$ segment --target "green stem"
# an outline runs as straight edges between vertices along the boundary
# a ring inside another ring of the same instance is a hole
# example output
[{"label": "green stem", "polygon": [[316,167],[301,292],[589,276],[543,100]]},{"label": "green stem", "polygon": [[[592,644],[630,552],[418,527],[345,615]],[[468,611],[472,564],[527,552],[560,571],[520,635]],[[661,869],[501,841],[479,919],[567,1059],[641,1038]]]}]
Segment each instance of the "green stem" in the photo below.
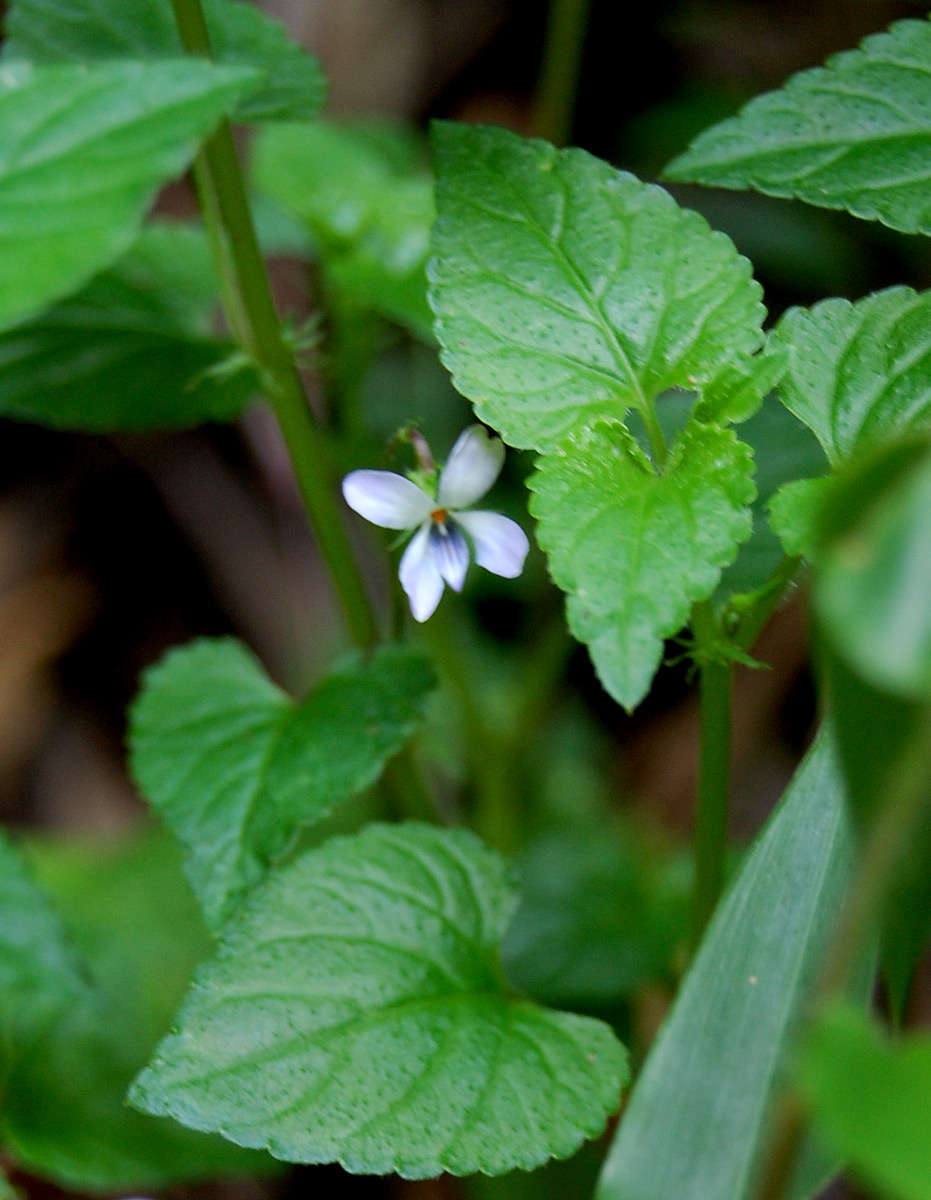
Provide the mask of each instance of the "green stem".
[{"label": "green stem", "polygon": [[[292,353],[285,340],[258,243],[229,122],[224,120],[203,148],[202,157],[216,203],[216,213],[205,207],[204,216],[209,225],[219,217],[225,242],[229,249],[246,325],[247,345],[262,370],[267,395],[275,410],[316,539],[331,576],[354,643],[369,648],[379,639],[376,623],[328,478],[325,443],[312,419],[303,386]],[[171,0],[182,42],[189,53],[211,57],[211,46],[200,0]],[[232,313],[228,315],[232,327],[238,318]]]},{"label": "green stem", "polygon": [[[885,786],[881,790],[885,800],[860,855],[858,865],[847,894],[847,903],[831,942],[815,992],[814,1005],[816,1009],[844,993],[869,937],[873,936],[876,923],[901,862],[922,821],[931,780],[931,756],[927,753],[931,740],[931,708],[905,749],[887,769]],[[785,1096],[778,1113],[759,1188],[756,1193],[757,1200],[783,1200],[805,1130],[805,1110],[796,1095]]]},{"label": "green stem", "polygon": [[710,602],[694,606],[691,625],[696,639],[696,658],[699,664],[700,747],[698,791],[695,837],[695,876],[692,911],[692,945],[698,945],[723,890],[726,854],[730,780],[732,663],[715,658],[713,649],[717,634],[717,620]]},{"label": "green stem", "polygon": [[746,651],[750,649],[767,623],[786,592],[799,574],[801,561],[798,557],[784,556],[773,573],[763,586],[749,597],[749,602],[739,615],[736,627],[732,634],[732,639],[741,650]]},{"label": "green stem", "polygon": [[537,94],[534,122],[534,133],[560,146],[565,145],[570,137],[577,89],[588,19],[590,0],[551,0]]}]

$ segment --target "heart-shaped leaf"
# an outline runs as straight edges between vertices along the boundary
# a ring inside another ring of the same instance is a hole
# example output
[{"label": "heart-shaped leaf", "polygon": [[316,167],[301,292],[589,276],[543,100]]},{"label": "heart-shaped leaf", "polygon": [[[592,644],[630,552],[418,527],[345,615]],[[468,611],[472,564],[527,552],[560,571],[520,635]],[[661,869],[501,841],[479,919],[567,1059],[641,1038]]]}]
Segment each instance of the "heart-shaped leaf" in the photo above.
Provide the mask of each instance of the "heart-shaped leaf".
[{"label": "heart-shaped leaf", "polygon": [[398,647],[383,647],[368,663],[356,660],[327,677],[302,703],[296,703],[270,681],[253,655],[233,640],[201,641],[172,652],[147,674],[131,715],[131,766],[139,788],[186,848],[188,874],[210,927],[216,929],[277,855],[283,852],[300,826],[319,820],[341,802],[374,782],[388,758],[400,749],[419,720],[433,677],[424,659]]},{"label": "heart-shaped leaf", "polygon": [[266,1147],[278,1157],[297,1162],[338,1162],[354,1173],[396,1172],[410,1178],[534,1168],[552,1156],[564,1157],[601,1130],[627,1076],[623,1050],[608,1027],[593,1019],[550,1011],[508,995],[498,964],[498,945],[516,901],[504,862],[469,833],[412,824],[401,826],[371,825],[355,837],[334,839],[274,871],[225,930],[217,956],[200,970],[178,1017],[178,1031],[165,1039],[131,1091],[131,1102],[153,1113],[169,1114],[196,1128],[217,1129],[239,1144]]}]

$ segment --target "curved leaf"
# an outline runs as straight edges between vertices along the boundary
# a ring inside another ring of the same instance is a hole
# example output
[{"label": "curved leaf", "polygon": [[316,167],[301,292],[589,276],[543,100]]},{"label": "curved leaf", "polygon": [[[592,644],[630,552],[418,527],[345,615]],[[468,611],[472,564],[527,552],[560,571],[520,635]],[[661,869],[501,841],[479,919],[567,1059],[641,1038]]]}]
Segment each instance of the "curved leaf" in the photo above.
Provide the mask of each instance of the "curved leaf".
[{"label": "curved leaf", "polygon": [[155,63],[106,63],[90,67],[60,66],[32,68],[22,63],[6,64],[0,74],[0,128],[4,132],[0,152],[0,328],[20,321],[79,286],[126,250],[157,188],[185,168],[202,137],[257,79],[252,72],[190,60]]},{"label": "curved leaf", "polygon": [[823,514],[814,599],[819,621],[836,649],[863,678],[882,690],[920,702],[931,701],[931,524],[931,441],[928,437],[895,443],[864,461],[853,464],[833,482]]},{"label": "curved leaf", "polygon": [[565,1157],[601,1129],[617,1103],[626,1074],[623,1050],[607,1026],[592,1019],[549,1011],[506,995],[497,963],[497,946],[515,902],[504,862],[467,832],[410,824],[400,827],[373,825],[353,838],[336,838],[272,873],[224,933],[218,955],[199,972],[178,1019],[178,1031],[164,1040],[131,1091],[131,1102],[151,1112],[170,1114],[193,1127],[214,1128],[243,1145],[266,1146],[278,1157],[300,1162],[339,1162],[353,1173],[397,1172],[409,1178],[533,1168],[552,1156]]},{"label": "curved leaf", "polygon": [[[761,346],[764,310],[749,266],[725,235],[711,230],[699,214],[680,208],[664,190],[644,184],[577,149],[562,150],[497,129],[440,123],[434,127],[438,214],[428,272],[436,333],[457,389],[474,402],[476,412],[514,446],[548,451],[581,425],[600,417],[622,418],[630,407],[645,411],[662,390],[677,387],[699,391]],[[735,398],[737,380],[729,376],[719,403]],[[752,384],[758,373],[741,371],[742,383]],[[748,398],[740,394],[738,409],[747,416]]]},{"label": "curved leaf", "polygon": [[847,1006],[837,1005],[824,1014],[806,1041],[800,1074],[811,1101],[818,1128],[851,1166],[852,1173],[881,1190],[882,1195],[899,1200],[931,1200],[931,1067],[931,1037],[918,1035],[890,1044],[871,1021]]},{"label": "curved leaf", "polygon": [[859,49],[831,57],[825,66],[794,75],[783,88],[752,100],[740,114],[700,134],[687,151],[666,167],[667,178],[730,188],[752,188],[775,196],[796,197],[815,205],[846,210],[859,217],[875,219],[902,231],[931,233],[931,207],[928,202],[928,186],[931,179],[931,129],[926,118],[931,104],[931,23],[907,19],[864,41]]},{"label": "curved leaf", "polygon": [[382,647],[367,664],[355,661],[327,677],[302,703],[295,703],[268,679],[257,660],[240,644],[231,640],[204,641],[173,651],[147,673],[131,714],[131,768],[139,788],[186,848],[188,874],[211,928],[218,928],[245,892],[261,878],[271,861],[285,850],[299,826],[319,820],[339,804],[375,781],[388,758],[400,749],[418,722],[433,677],[424,659],[398,647]]},{"label": "curved leaf", "polygon": [[33,1041],[21,1047],[12,1070],[4,1078],[5,1093],[0,1108],[0,1142],[29,1171],[75,1191],[131,1192],[217,1176],[272,1173],[276,1165],[266,1157],[131,1110],[125,1103],[126,1088],[167,1026],[194,966],[209,953],[210,943],[184,880],[176,852],[166,838],[147,837],[55,845],[47,841],[29,847],[38,880],[68,918],[68,930],[88,964],[96,986],[75,997]]},{"label": "curved leaf", "polygon": [[587,644],[602,685],[629,710],[644,697],[662,657],[663,639],[683,628],[693,602],[709,597],[717,584],[722,568],[735,557],[738,544],[750,534],[752,520],[749,505],[754,496],[752,452],[729,431],[692,422],[675,443],[663,475],[655,475],[638,445],[620,424],[602,422],[574,434],[557,452],[545,455],[527,484],[533,493],[530,508],[539,522],[538,539],[548,556],[552,579],[568,594],[567,609],[570,631]]},{"label": "curved leaf", "polygon": [[146,228],[127,254],[115,266],[95,277],[85,288],[47,312],[0,335],[0,414],[62,428],[99,431],[186,427],[203,421],[231,419],[239,414],[258,385],[254,372],[246,368],[230,374],[224,368],[234,351],[233,344],[210,335],[208,316],[216,302],[212,263],[204,234],[195,228],[163,222]]},{"label": "curved leaf", "polygon": [[787,367],[778,390],[787,407],[816,434],[833,466],[868,446],[908,429],[931,424],[931,292],[916,293],[908,287],[895,287],[871,295],[853,304],[843,299],[829,299],[808,310],[793,308],[782,317],[772,336],[773,343],[788,349]]},{"label": "curved leaf", "polygon": [[85,969],[69,941],[63,926],[12,842],[0,831],[0,1068],[5,1076],[9,1069],[9,1061],[34,1034],[41,1031],[48,1016],[81,1000],[89,989]]},{"label": "curved leaf", "polygon": [[[8,8],[4,57],[43,63],[66,61],[91,62],[112,59],[152,60],[184,56],[170,0],[135,0],[128,6],[121,0],[14,0]],[[252,3],[241,3],[236,0],[203,0],[204,13],[217,62],[229,65],[257,68],[262,71],[262,85],[240,101],[234,114],[240,121],[312,119],[318,115],[325,97],[325,81],[318,62],[290,38],[283,26]]]}]

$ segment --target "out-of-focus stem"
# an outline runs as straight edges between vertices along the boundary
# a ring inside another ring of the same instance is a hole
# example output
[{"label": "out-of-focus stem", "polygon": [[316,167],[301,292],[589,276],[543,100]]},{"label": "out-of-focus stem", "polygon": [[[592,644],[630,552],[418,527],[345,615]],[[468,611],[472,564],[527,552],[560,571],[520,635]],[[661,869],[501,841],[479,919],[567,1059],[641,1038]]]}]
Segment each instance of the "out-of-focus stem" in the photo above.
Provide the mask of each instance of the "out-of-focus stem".
[{"label": "out-of-focus stem", "polygon": [[590,0],[551,0],[537,94],[534,128],[536,134],[561,146],[566,144],[570,136],[590,4]]}]

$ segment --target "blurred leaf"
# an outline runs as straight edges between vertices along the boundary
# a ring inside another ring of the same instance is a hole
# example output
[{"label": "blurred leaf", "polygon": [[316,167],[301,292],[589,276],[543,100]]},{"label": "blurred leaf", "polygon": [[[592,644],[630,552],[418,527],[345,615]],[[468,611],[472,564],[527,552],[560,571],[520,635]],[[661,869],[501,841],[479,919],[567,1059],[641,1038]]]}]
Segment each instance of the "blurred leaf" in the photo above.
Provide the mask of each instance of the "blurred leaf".
[{"label": "blurred leaf", "polygon": [[247,648],[232,640],[203,640],[173,651],[147,673],[131,714],[131,768],[138,787],[185,847],[187,872],[211,929],[218,928],[247,891],[257,883],[273,860],[285,851],[301,825],[313,823],[377,779],[386,761],[401,748],[419,721],[433,678],[426,660],[397,646],[383,646],[367,663],[354,659],[329,675],[301,703],[295,703],[270,681]]},{"label": "blurred leaf", "polygon": [[860,49],[833,56],[825,66],[794,75],[782,89],[756,98],[738,115],[700,134],[687,151],[666,167],[667,178],[733,188],[752,188],[777,196],[794,196],[818,206],[844,209],[861,218],[876,219],[905,232],[931,232],[927,202],[927,177],[931,168],[931,135],[926,118],[931,102],[931,26],[925,21],[907,20],[865,40]]},{"label": "blurred leaf", "polygon": [[821,512],[832,485],[831,476],[811,479],[797,479],[781,486],[769,502],[769,523],[772,530],[779,539],[786,554],[793,556],[801,556],[811,561],[817,558]]},{"label": "blurred leaf", "polygon": [[180,868],[176,851],[166,838],[145,837],[117,843],[35,843],[30,854],[39,880],[68,916],[68,929],[89,964],[98,989],[88,989],[19,1054],[6,1080],[0,1132],[7,1149],[30,1171],[77,1190],[125,1191],[232,1173],[269,1172],[273,1164],[261,1156],[132,1111],[124,1103],[127,1085],[167,1026],[194,965],[209,952],[209,942]]},{"label": "blurred leaf", "polygon": [[556,452],[543,456],[528,484],[532,493],[531,512],[539,522],[538,540],[548,556],[552,578],[567,594],[568,625],[574,636],[587,643],[602,685],[630,711],[646,694],[662,656],[664,638],[677,632],[687,621],[692,603],[708,597],[751,526],[749,505],[754,495],[751,452],[729,431],[692,422],[676,442],[662,475],[654,474],[648,460],[621,424],[601,422],[572,434]]},{"label": "blurred leaf", "polygon": [[[765,509],[771,505],[771,511],[781,505],[783,493],[795,485],[788,482],[823,471],[826,465],[820,446],[809,430],[780,403],[774,394],[765,399],[759,411],[741,427],[741,439],[752,448],[756,470],[757,497],[753,505],[753,534],[741,547],[736,561],[724,571],[718,593],[726,597],[736,593],[749,593],[762,586],[776,569],[783,555],[783,545],[779,544],[785,528],[774,517],[768,522]],[[790,548],[783,536],[785,552],[795,555],[801,551]]]},{"label": "blurred leaf", "polygon": [[778,392],[785,405],[816,434],[833,466],[855,453],[908,429],[931,424],[931,342],[927,331],[931,322],[931,292],[917,293],[907,287],[895,287],[873,294],[853,304],[843,299],[828,299],[810,309],[791,309],[782,317],[772,335],[772,342],[788,349],[787,369]]},{"label": "blurred leaf", "polygon": [[433,213],[432,183],[422,163],[413,158],[409,133],[394,137],[384,128],[316,122],[312,125],[277,125],[261,131],[253,146],[251,177],[256,189],[272,198],[283,210],[306,225],[316,243],[331,287],[338,289],[346,301],[400,323],[427,340],[432,340],[431,317],[427,304],[425,268]]},{"label": "blurred leaf", "polygon": [[850,1165],[851,1172],[885,1196],[899,1200],[931,1200],[931,1037],[916,1036],[889,1043],[869,1019],[846,1006],[837,1005],[824,1013],[806,1040],[800,1071],[802,1082],[809,1096],[818,1130]]},{"label": "blurred leaf", "polygon": [[158,63],[107,63],[89,67],[63,66],[32,68],[22,63],[7,63],[0,73],[0,127],[3,131],[0,179],[0,328],[20,322],[79,286],[126,251],[158,187],[184,170],[201,138],[256,80],[252,72],[190,60]]},{"label": "blurred leaf", "polygon": [[[7,13],[4,58],[46,63],[61,61],[94,62],[113,59],[148,60],[184,57],[170,0],[135,0],[128,6],[120,0],[12,0]],[[290,38],[283,27],[254,4],[222,0],[203,0],[204,13],[216,58],[222,64],[260,69],[262,85],[238,102],[234,116],[241,121],[314,119],[322,108],[325,95],[325,81],[318,62]]]},{"label": "blurred leaf", "polygon": [[931,701],[931,542],[931,440],[912,438],[885,448],[844,472],[829,492],[821,515],[822,535],[814,593],[819,621],[840,654],[868,681],[901,697]]},{"label": "blurred leaf", "polygon": [[[927,721],[926,706],[881,691],[864,681],[827,646],[821,645],[820,658],[851,809],[861,834],[869,830],[893,781],[902,771],[903,757],[915,740],[921,738]],[[931,934],[931,802],[895,871],[882,913],[881,962],[894,1016],[902,1018],[914,972]]]},{"label": "blurred leaf", "polygon": [[245,368],[235,373],[214,373],[233,355],[233,344],[210,335],[208,318],[217,301],[212,262],[204,233],[190,226],[161,222],[145,228],[128,253],[114,266],[97,276],[78,293],[34,319],[0,335],[0,414],[55,427],[93,431],[169,428],[236,417],[257,387],[256,373]]},{"label": "blurred leaf", "polygon": [[768,1127],[769,1100],[827,938],[837,917],[849,876],[852,851],[841,776],[829,737],[822,734],[751,850],[714,917],[673,1008],[641,1071],[609,1154],[595,1200],[746,1200],[756,1156]]},{"label": "blurred leaf", "polygon": [[239,1143],[267,1146],[276,1156],[300,1162],[339,1162],[352,1173],[396,1173],[412,1178],[533,1168],[553,1156],[565,1157],[601,1130],[627,1076],[624,1052],[607,1026],[588,1018],[553,1012],[507,996],[499,976],[498,944],[516,900],[503,861],[467,832],[406,823],[402,826],[371,825],[355,837],[334,839],[271,873],[224,932],[220,952],[199,973],[178,1018],[178,1032],[165,1039],[130,1093],[134,1104],[196,1126],[217,1128]]},{"label": "blurred leaf", "polygon": [[521,881],[521,902],[503,943],[503,957],[508,977],[520,989],[547,1003],[596,1007],[614,1003],[643,984],[661,979],[669,972],[676,947],[687,929],[688,878],[631,829],[589,821],[572,828],[551,829],[536,836],[518,855],[515,865]]},{"label": "blurred leaf", "polygon": [[83,1000],[89,988],[82,963],[69,943],[64,929],[13,843],[0,831],[0,1071],[4,1077],[11,1065],[33,1039],[44,1032],[47,1022],[68,1007]]},{"label": "blurred leaf", "polygon": [[438,213],[430,272],[435,329],[457,388],[475,404],[477,413],[514,446],[549,451],[574,430],[600,417],[622,418],[629,408],[646,411],[659,393],[674,386],[699,392],[733,364],[745,362],[762,341],[760,289],[730,241],[693,212],[679,208],[667,193],[618,171],[580,150],[559,151],[500,129],[440,123],[434,127]]},{"label": "blurred leaf", "polygon": [[[819,544],[813,598],[818,627],[828,645],[822,654],[852,806],[860,825],[868,831],[890,790],[907,780],[914,745],[922,749],[931,709],[931,617],[927,614],[931,583],[931,539],[928,532],[928,514],[931,510],[931,439],[911,437],[887,445],[843,469],[827,490],[819,515]],[[883,916],[883,963],[895,1012],[902,1012],[914,968],[931,935],[931,809],[931,803],[897,866]]]}]

